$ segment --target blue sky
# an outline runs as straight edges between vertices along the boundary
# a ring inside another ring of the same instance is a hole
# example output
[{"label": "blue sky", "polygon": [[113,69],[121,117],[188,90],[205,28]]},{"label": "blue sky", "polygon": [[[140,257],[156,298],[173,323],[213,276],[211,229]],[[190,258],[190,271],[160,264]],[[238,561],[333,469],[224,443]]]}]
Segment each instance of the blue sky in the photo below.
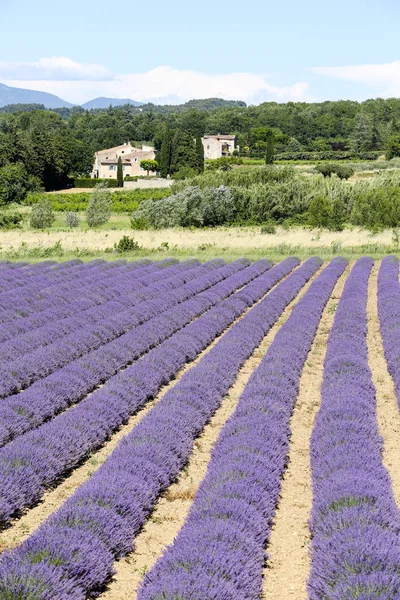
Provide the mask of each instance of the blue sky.
[{"label": "blue sky", "polygon": [[371,97],[400,96],[400,48],[397,40],[400,21],[400,4],[394,0],[338,0],[328,3],[315,0],[294,1],[244,0],[188,2],[180,0],[118,3],[101,0],[70,0],[67,4],[46,0],[22,0],[12,3],[0,1],[2,18],[0,41],[0,82],[13,86],[49,91],[73,102],[83,102],[99,95],[157,101],[182,101],[195,97],[219,96],[242,99],[248,102],[302,100],[308,101],[345,98],[360,100]]}]

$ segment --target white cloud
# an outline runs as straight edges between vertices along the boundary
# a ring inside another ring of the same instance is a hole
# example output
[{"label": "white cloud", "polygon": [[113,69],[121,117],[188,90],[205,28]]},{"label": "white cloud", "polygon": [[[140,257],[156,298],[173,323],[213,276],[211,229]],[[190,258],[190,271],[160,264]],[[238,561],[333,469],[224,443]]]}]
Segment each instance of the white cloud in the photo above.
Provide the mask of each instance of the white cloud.
[{"label": "white cloud", "polygon": [[380,96],[385,97],[396,96],[400,95],[400,61],[394,61],[390,63],[357,65],[352,66],[330,67],[315,67],[311,69],[314,73],[334,78],[363,84],[368,86],[375,90]]},{"label": "white cloud", "polygon": [[[308,93],[308,83],[298,82],[288,86],[279,87],[271,84],[266,76],[244,72],[218,75],[202,73],[189,70],[180,70],[167,66],[161,66],[144,73],[129,73],[112,75],[106,68],[99,65],[81,65],[66,59],[42,59],[36,63],[31,63],[24,73],[29,74],[29,69],[33,69],[37,77],[5,76],[4,63],[0,63],[0,79],[9,86],[21,87],[54,93],[66,100],[75,103],[81,103],[98,96],[118,98],[128,98],[140,101],[154,100],[171,98],[176,103],[195,98],[220,97],[226,99],[244,100],[248,103],[258,103],[266,101],[312,101],[313,99]],[[40,72],[46,73],[46,76],[39,77]]]},{"label": "white cloud", "polygon": [[29,81],[40,81],[44,80],[55,81],[103,81],[113,79],[114,76],[109,69],[101,65],[85,63],[79,63],[65,57],[53,57],[49,58],[43,58],[36,62],[21,62],[13,63],[0,61],[0,78],[8,80]]}]

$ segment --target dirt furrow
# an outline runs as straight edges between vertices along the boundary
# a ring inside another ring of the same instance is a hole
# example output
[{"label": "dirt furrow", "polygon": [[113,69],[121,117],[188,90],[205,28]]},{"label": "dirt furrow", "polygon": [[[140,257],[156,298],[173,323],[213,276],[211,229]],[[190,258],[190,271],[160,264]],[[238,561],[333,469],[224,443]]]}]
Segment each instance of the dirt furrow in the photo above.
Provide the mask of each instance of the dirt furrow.
[{"label": "dirt furrow", "polygon": [[377,301],[377,281],[380,264],[375,263],[370,279],[367,309],[368,321],[368,335],[367,339],[369,358],[369,365],[372,372],[372,378],[376,389],[377,411],[377,418],[379,430],[383,440],[383,448],[382,455],[383,463],[388,471],[392,481],[393,492],[398,506],[400,506],[400,415],[393,381],[387,367],[380,330]]},{"label": "dirt furrow", "polygon": [[258,366],[277,332],[289,316],[294,306],[303,295],[320,272],[320,271],[308,282],[294,301],[289,305],[252,355],[245,363],[239,372],[235,384],[231,387],[222,404],[196,441],[189,461],[176,482],[170,486],[158,501],[149,519],[135,541],[135,551],[115,564],[116,574],[105,593],[100,596],[101,600],[134,600],[139,585],[144,575],[155,563],[163,553],[167,545],[172,543],[185,521],[198,488],[206,473],[212,449],[225,423],[235,410],[238,400],[252,373]]},{"label": "dirt furrow", "polygon": [[312,505],[311,472],[310,465],[310,440],[315,418],[320,406],[320,390],[322,382],[324,362],[328,337],[333,321],[336,308],[351,267],[349,264],[337,283],[322,315],[318,330],[301,377],[298,397],[291,421],[291,435],[288,466],[283,478],[279,504],[276,513],[267,551],[269,556],[263,575],[263,598],[267,600],[307,600],[306,584],[309,570],[309,544],[310,538],[308,521]]},{"label": "dirt furrow", "polygon": [[245,314],[260,302],[283,281],[289,276],[282,279],[266,294],[256,303],[248,309],[204,350],[195,360],[188,364],[177,373],[175,379],[161,389],[158,395],[130,418],[128,422],[117,431],[99,450],[95,452],[63,479],[55,488],[48,491],[37,506],[26,510],[22,516],[14,521],[10,527],[0,532],[0,552],[16,547],[26,539],[56,510],[95,472],[99,469],[121,440],[133,430],[153,407],[160,401],[170,388],[176,385],[186,372],[192,368],[212,349],[222,336],[230,330],[236,322],[243,318]]}]

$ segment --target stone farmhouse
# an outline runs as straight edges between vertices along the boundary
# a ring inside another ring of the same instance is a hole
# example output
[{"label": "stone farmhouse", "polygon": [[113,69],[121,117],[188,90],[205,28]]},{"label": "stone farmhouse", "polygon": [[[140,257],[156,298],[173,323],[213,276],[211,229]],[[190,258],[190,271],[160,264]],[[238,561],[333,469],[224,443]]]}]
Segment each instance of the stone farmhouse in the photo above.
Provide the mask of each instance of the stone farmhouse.
[{"label": "stone farmhouse", "polygon": [[[141,150],[133,146],[129,142],[120,146],[95,152],[95,161],[91,177],[94,178],[106,179],[108,178],[117,179],[117,168],[118,158],[121,156],[123,173],[124,177],[129,176],[144,176],[148,173],[140,167],[141,160],[155,160],[155,155],[154,148],[147,146],[143,146]],[[150,172],[151,177],[157,174]]]},{"label": "stone farmhouse", "polygon": [[232,135],[226,135],[220,134],[218,135],[214,135],[204,136],[202,140],[204,148],[204,154],[206,159],[217,159],[226,156],[231,156],[237,145],[237,140],[236,136]]}]

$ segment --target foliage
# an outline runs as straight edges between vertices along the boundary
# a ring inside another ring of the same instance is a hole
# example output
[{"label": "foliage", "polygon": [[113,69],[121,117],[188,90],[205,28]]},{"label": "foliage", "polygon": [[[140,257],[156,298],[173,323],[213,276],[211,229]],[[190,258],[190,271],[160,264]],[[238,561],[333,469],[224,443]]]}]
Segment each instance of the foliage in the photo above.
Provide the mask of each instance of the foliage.
[{"label": "foliage", "polygon": [[6,205],[12,203],[20,203],[24,201],[29,191],[34,191],[40,189],[40,182],[37,178],[28,175],[27,171],[22,163],[18,163],[14,164],[10,164],[0,167],[0,205]]},{"label": "foliage", "polygon": [[243,158],[238,157],[234,155],[233,156],[219,157],[221,158],[208,160],[205,165],[207,171],[219,170],[226,171],[230,170],[236,165],[244,165],[244,161]]},{"label": "foliage", "polygon": [[267,140],[266,152],[265,157],[265,161],[267,165],[272,165],[274,161],[274,153],[275,155],[274,146],[274,139],[272,135],[270,135]]},{"label": "foliage", "polygon": [[397,133],[390,136],[387,141],[385,155],[386,153],[386,160],[390,160],[396,157],[400,157],[400,134]]},{"label": "foliage", "polygon": [[32,207],[32,210],[30,216],[30,226],[37,229],[42,229],[50,227],[54,223],[55,218],[51,202],[49,198],[43,197]]},{"label": "foliage", "polygon": [[23,221],[23,215],[15,210],[8,210],[0,212],[0,229],[6,230],[19,228]]},{"label": "foliage", "polygon": [[118,185],[118,181],[114,179],[106,179],[84,178],[79,178],[74,180],[74,188],[95,188],[97,185],[102,184],[106,187],[111,188],[115,188],[119,187]]},{"label": "foliage", "polygon": [[276,232],[276,224],[272,221],[268,221],[264,223],[263,223],[260,229],[260,233],[263,234],[275,234]]},{"label": "foliage", "polygon": [[203,173],[204,171],[205,158],[204,155],[204,148],[202,140],[201,135],[196,136],[196,143],[195,147],[196,153],[196,166],[199,173]]},{"label": "foliage", "polygon": [[79,226],[80,222],[80,220],[79,216],[76,212],[68,211],[65,215],[64,220],[67,226],[71,228],[71,229]]},{"label": "foliage", "polygon": [[160,151],[157,155],[157,160],[159,164],[160,176],[164,178],[171,174],[172,152],[172,138],[173,140],[172,132],[168,124],[165,129],[163,137]]},{"label": "foliage", "polygon": [[336,174],[340,179],[348,179],[354,174],[354,170],[349,166],[345,164],[331,163],[322,163],[315,166],[317,171],[321,173],[324,177],[328,177],[332,175],[332,174]]},{"label": "foliage", "polygon": [[[160,199],[171,194],[169,188],[157,188],[153,189],[140,189],[112,192],[112,213],[130,213],[136,209],[142,201],[151,198]],[[91,196],[91,192],[81,192],[83,193],[65,194],[53,194],[49,195],[37,194],[29,194],[23,203],[26,205],[32,205],[38,202],[42,196],[49,198],[55,211],[60,212],[82,212],[86,210]]]},{"label": "foliage", "polygon": [[200,227],[205,226],[216,226],[225,223],[233,222],[235,212],[233,196],[230,190],[224,186],[216,188],[202,188],[191,186],[176,194],[161,200],[150,200],[143,202],[139,208],[133,215],[133,222],[146,223],[147,227],[152,227],[157,229],[169,227],[184,226]]},{"label": "foliage", "polygon": [[309,223],[312,227],[323,228],[328,228],[330,223],[331,215],[331,205],[328,198],[321,195],[316,195],[311,201],[308,210],[308,217]]},{"label": "foliage", "polygon": [[373,231],[379,230],[385,228],[395,228],[400,226],[400,187],[390,186],[368,189],[364,193],[357,195],[351,215],[351,219],[354,224],[362,226]]},{"label": "foliage", "polygon": [[122,165],[122,161],[121,157],[118,157],[117,166],[117,187],[122,188],[124,184],[123,170]]},{"label": "foliage", "polygon": [[137,250],[140,250],[141,248],[138,242],[134,240],[134,238],[124,235],[119,241],[119,242],[114,244],[114,248],[117,252],[121,253],[130,252]]},{"label": "foliage", "polygon": [[145,170],[147,171],[147,176],[149,176],[150,172],[156,172],[158,168],[158,164],[156,160],[142,160],[140,163],[140,167]]},{"label": "foliage", "polygon": [[108,189],[102,184],[98,184],[92,193],[89,202],[86,212],[86,219],[89,227],[96,227],[105,223],[108,221],[111,215],[112,201],[112,196]]}]

